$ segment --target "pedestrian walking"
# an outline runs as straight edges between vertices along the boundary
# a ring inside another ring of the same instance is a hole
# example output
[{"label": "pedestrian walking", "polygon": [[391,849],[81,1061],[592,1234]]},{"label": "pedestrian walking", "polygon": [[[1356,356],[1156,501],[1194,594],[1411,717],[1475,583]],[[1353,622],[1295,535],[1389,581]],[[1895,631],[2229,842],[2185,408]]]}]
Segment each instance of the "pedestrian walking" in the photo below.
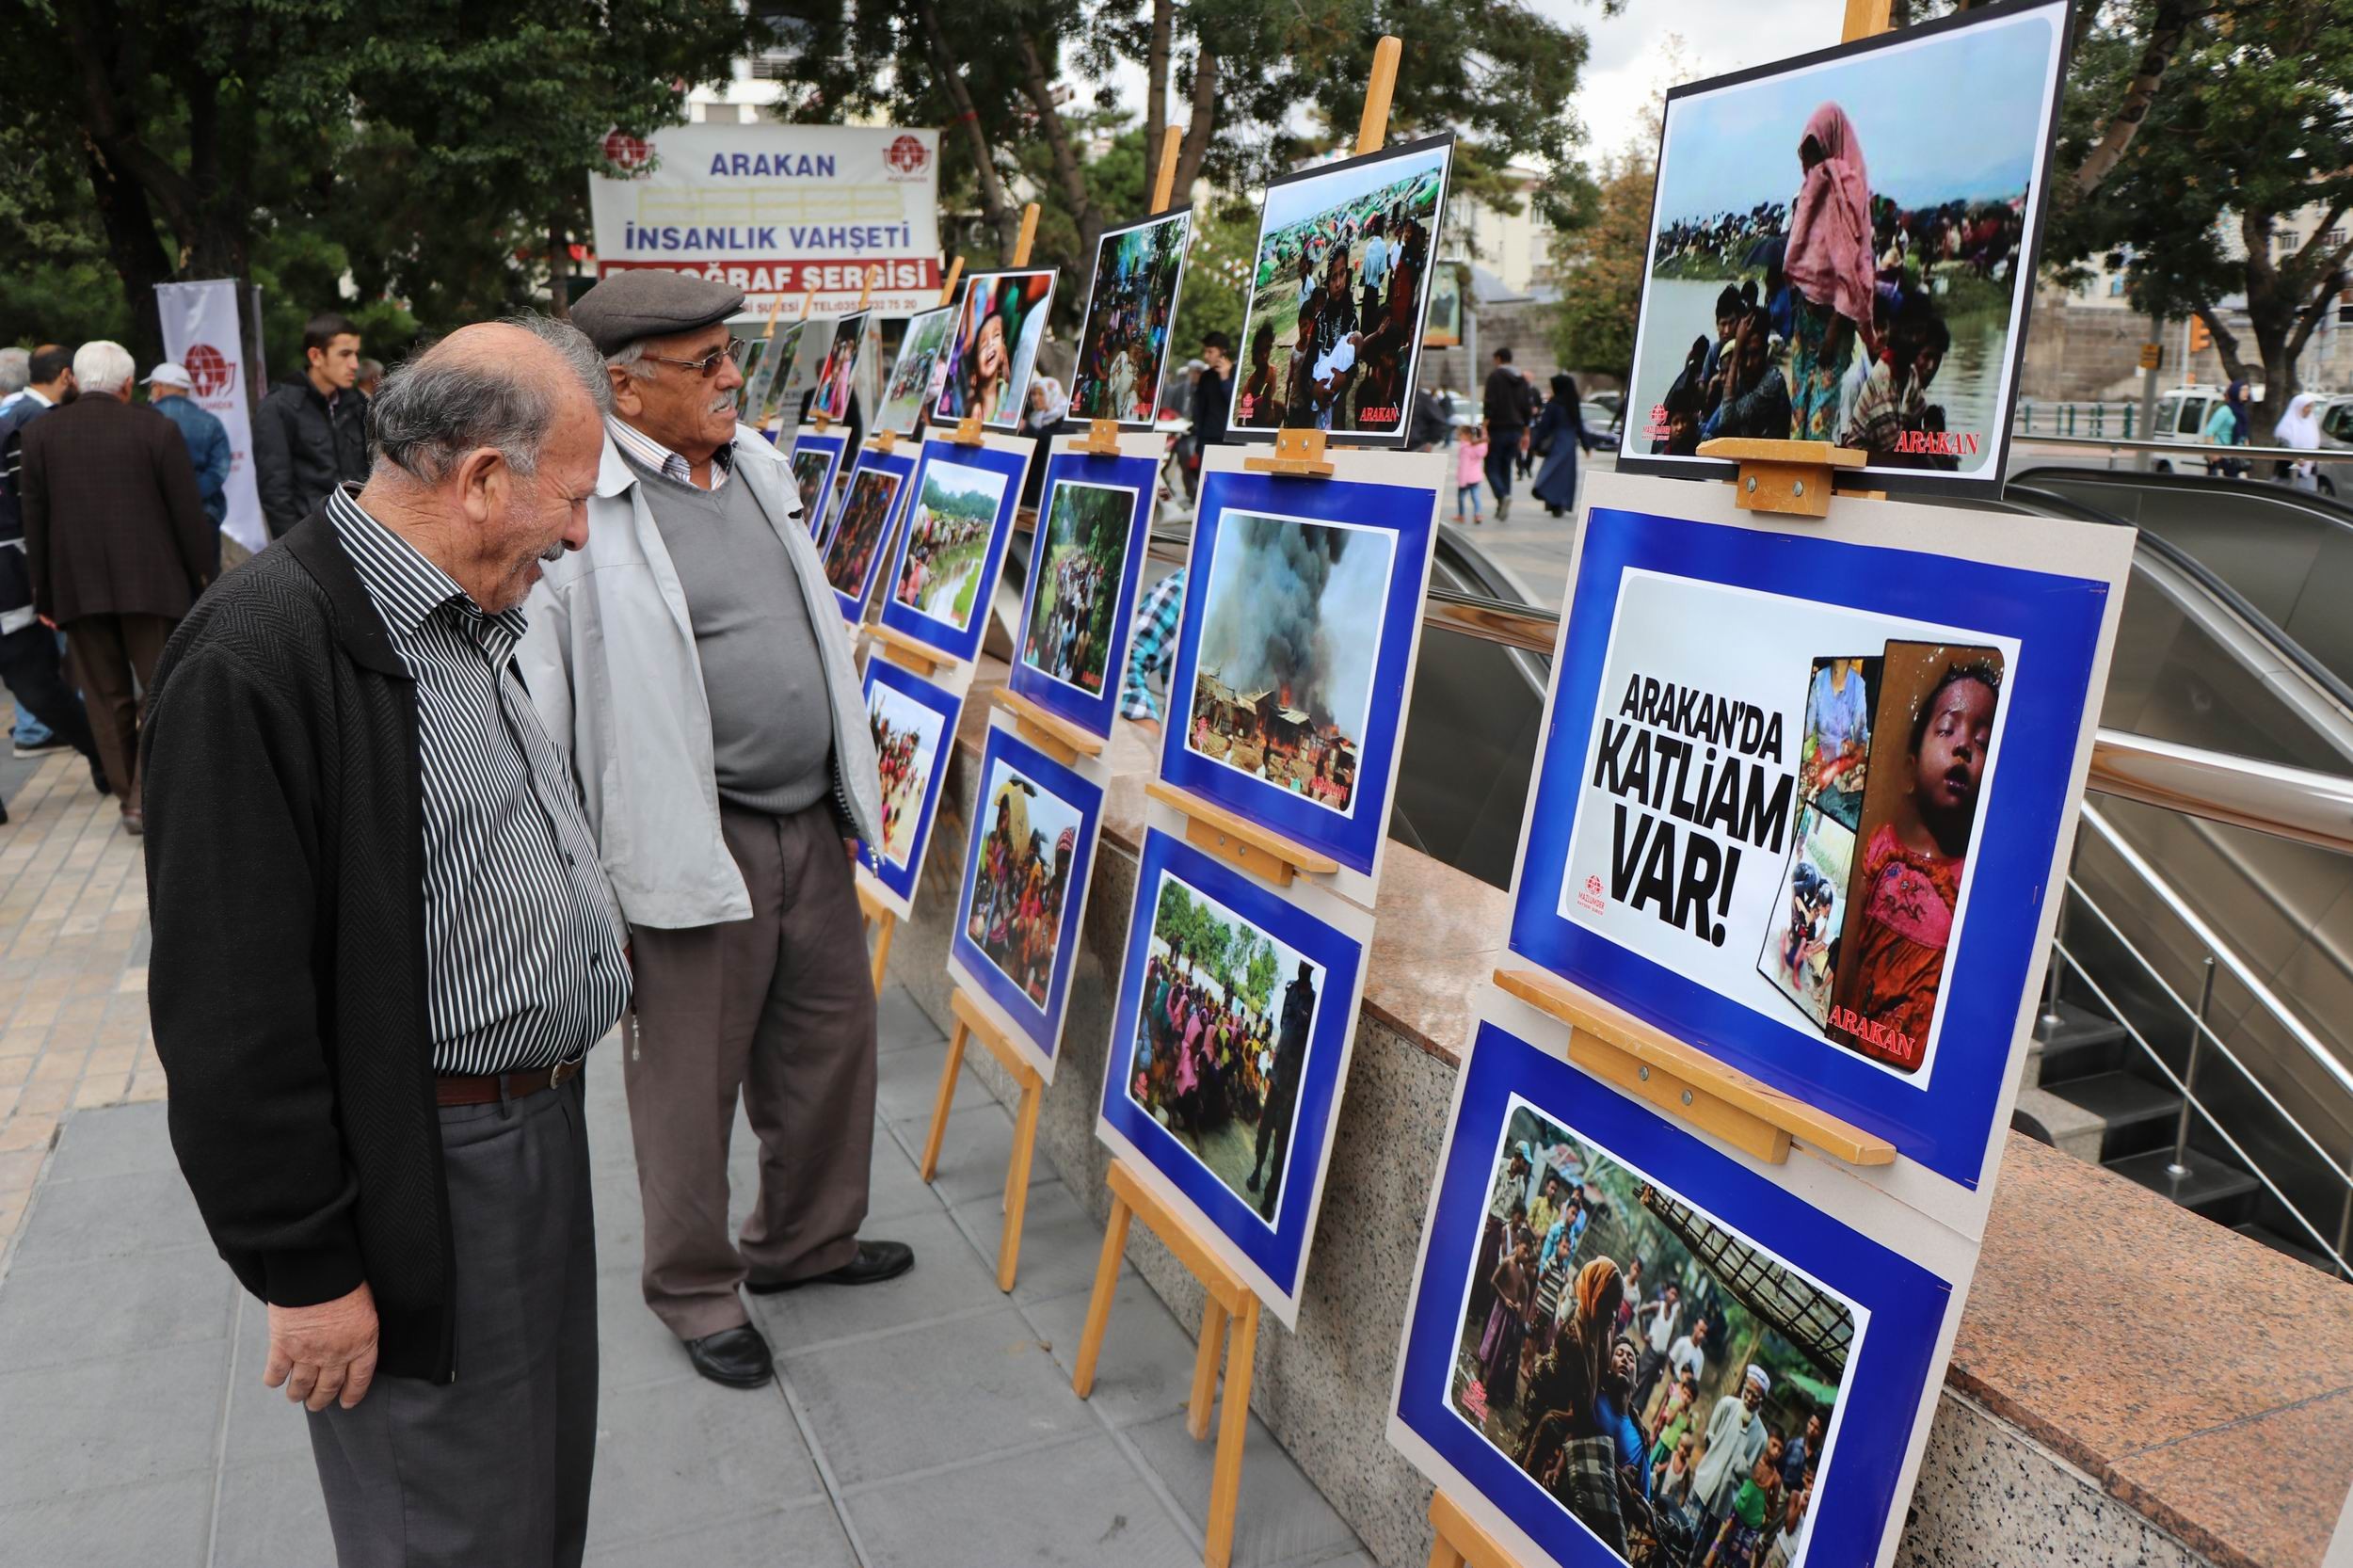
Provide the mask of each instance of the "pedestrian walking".
[{"label": "pedestrian walking", "polygon": [[1551,378],[1552,396],[1545,407],[1530,433],[1530,446],[1543,461],[1531,488],[1552,517],[1565,516],[1575,508],[1579,452],[1592,451],[1595,440],[1583,424],[1578,390],[1572,376],[1559,373]]},{"label": "pedestrian walking", "polygon": [[[76,391],[70,355],[55,344],[24,355],[26,380],[0,412],[0,683],[10,692],[16,710],[11,746],[17,758],[31,758],[70,746],[87,760],[94,786],[102,795],[111,792],[82,699],[61,667],[62,637],[37,616],[21,506],[22,437],[27,424],[53,408],[74,397]],[[8,821],[4,804],[0,804],[0,824]]]},{"label": "pedestrian walking", "polygon": [[150,390],[150,405],[177,427],[190,455],[203,508],[217,528],[227,518],[226,486],[232,465],[232,448],[225,425],[192,396],[192,376],[182,364],[167,360],[156,365],[145,381]]},{"label": "pedestrian walking", "polygon": [[1508,346],[1497,348],[1492,357],[1493,366],[1483,386],[1483,422],[1490,440],[1483,461],[1484,472],[1497,501],[1496,516],[1499,524],[1508,520],[1513,463],[1526,434],[1527,416],[1522,400],[1526,383],[1512,367],[1513,349]]},{"label": "pedestrian walking", "polygon": [[1458,527],[1465,523],[1466,515],[1470,523],[1475,526],[1483,520],[1481,483],[1485,472],[1490,445],[1484,425],[1474,425],[1465,428],[1458,438],[1456,460],[1457,508],[1452,520]]},{"label": "pedestrian walking", "polygon": [[136,836],[144,827],[137,758],[139,717],[168,638],[218,568],[218,530],[203,509],[188,451],[169,419],[128,401],[135,365],[120,344],[102,340],[83,344],[74,354],[73,374],[79,395],[23,429],[21,478],[24,530],[36,614],[66,635],[104,774],[117,790],[124,830]]},{"label": "pedestrian walking", "polygon": [[274,387],[256,408],[253,422],[254,465],[259,498],[272,540],[285,536],[342,484],[364,482],[370,476],[367,397],[357,387],[361,340],[356,328],[342,315],[329,313],[312,317],[302,338],[305,366],[301,378]]},{"label": "pedestrian walking", "polygon": [[269,1348],[255,1377],[302,1404],[341,1568],[576,1567],[585,1544],[598,1398],[595,1234],[581,1073],[587,1051],[621,1017],[631,990],[622,932],[565,758],[539,726],[514,664],[525,594],[548,560],[585,541],[582,504],[597,483],[602,368],[584,338],[562,323],[537,320],[460,328],[387,379],[376,467],[364,488],[347,487],[200,600],[156,672],[146,753],[154,779],[147,864],[153,940],[148,984],[154,1041],[168,1079],[173,1148],[212,1239],[244,1288],[267,1304]]},{"label": "pedestrian walking", "polygon": [[[877,1069],[876,1014],[849,841],[882,842],[879,766],[848,638],[799,511],[796,488],[777,449],[734,416],[743,346],[727,326],[743,302],[737,289],[684,274],[635,270],[599,282],[571,310],[605,360],[614,394],[583,553],[554,564],[535,597],[521,663],[550,732],[568,754],[633,943],[640,1037],[623,1064],[644,1215],[643,1296],[703,1377],[729,1386],[757,1387],[772,1378],[773,1355],[738,1293],[886,1282],[913,1266],[907,1245],[859,1238],[867,1213]],[[758,1192],[739,1233],[729,1224],[728,1143],[739,1097],[760,1144]]]}]

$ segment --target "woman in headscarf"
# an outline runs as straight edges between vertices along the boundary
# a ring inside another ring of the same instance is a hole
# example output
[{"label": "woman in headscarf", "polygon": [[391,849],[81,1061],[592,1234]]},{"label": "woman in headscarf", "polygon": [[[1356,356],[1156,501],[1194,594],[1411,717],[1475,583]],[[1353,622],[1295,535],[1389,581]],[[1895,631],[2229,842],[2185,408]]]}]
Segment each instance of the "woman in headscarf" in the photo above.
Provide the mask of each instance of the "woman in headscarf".
[{"label": "woman in headscarf", "polygon": [[1594,440],[1583,424],[1577,386],[1571,376],[1557,374],[1550,378],[1552,394],[1531,434],[1532,448],[1544,457],[1533,486],[1534,492],[1551,516],[1560,517],[1573,509],[1576,495],[1579,450],[1591,451]]},{"label": "woman in headscarf", "polygon": [[1872,313],[1876,277],[1869,190],[1863,154],[1850,121],[1836,103],[1824,103],[1810,117],[1798,148],[1803,177],[1794,208],[1783,270],[1804,302],[1797,311],[1787,379],[1793,407],[1792,439],[1829,441],[1838,439],[1842,383],[1860,335],[1874,358]]},{"label": "woman in headscarf", "polygon": [[1601,1399],[1609,1380],[1614,1322],[1625,1284],[1616,1263],[1597,1256],[1577,1272],[1568,1298],[1575,1304],[1561,1322],[1554,1345],[1529,1380],[1526,1408],[1531,1417],[1516,1455],[1521,1468],[1549,1489],[1590,1529],[1622,1559],[1625,1555],[1623,1517],[1618,1497],[1616,1444],[1603,1426]]},{"label": "woman in headscarf", "polygon": [[[2322,443],[2317,418],[2318,397],[2311,393],[2297,393],[2275,427],[2275,444],[2308,451],[2318,451]],[[2276,477],[2300,489],[2317,492],[2317,464],[2309,460],[2284,461],[2278,462]]]},{"label": "woman in headscarf", "polygon": [[[2223,401],[2211,414],[2201,433],[2206,440],[2227,446],[2250,444],[2251,437],[2251,412],[2248,400],[2248,384],[2241,378],[2228,384]],[[2236,458],[2207,459],[2208,474],[2238,478],[2247,472],[2249,465]]]}]

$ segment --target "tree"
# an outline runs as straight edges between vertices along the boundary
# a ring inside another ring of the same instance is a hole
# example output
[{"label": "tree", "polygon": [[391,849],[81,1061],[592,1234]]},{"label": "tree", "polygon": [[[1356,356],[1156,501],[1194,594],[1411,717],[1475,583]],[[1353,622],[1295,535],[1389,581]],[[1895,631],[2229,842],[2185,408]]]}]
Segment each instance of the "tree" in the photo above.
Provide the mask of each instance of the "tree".
[{"label": "tree", "polygon": [[[2045,250],[2053,261],[2075,261],[2105,253],[2125,258],[2128,294],[2136,308],[2160,317],[2198,316],[2209,328],[2229,376],[2263,383],[2253,436],[2265,441],[2298,387],[2297,361],[2343,288],[2348,254],[2346,213],[2353,205],[2353,0],[2274,0],[2240,13],[2206,13],[2188,23],[2179,66],[2149,105],[2141,130],[2093,190],[2055,209]],[[2062,163],[2077,163],[2108,134],[2098,113],[2141,75],[2143,53],[2132,16],[2096,18],[2079,44],[2061,134]],[[2221,303],[2234,295],[2245,299],[2245,336],[2224,321]]]},{"label": "tree", "polygon": [[1650,235],[1656,172],[1655,144],[1633,144],[1603,165],[1593,222],[1563,237],[1558,276],[1560,296],[1551,333],[1557,360],[1566,367],[1604,372],[1617,377],[1621,386],[1630,385],[1638,312]]}]

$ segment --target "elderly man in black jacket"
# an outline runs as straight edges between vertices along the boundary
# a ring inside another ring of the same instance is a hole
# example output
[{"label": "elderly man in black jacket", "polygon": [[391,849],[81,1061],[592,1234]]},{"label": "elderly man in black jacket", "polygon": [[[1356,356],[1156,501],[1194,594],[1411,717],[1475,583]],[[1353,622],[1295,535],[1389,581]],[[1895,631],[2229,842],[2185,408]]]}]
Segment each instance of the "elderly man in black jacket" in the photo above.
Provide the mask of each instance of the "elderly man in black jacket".
[{"label": "elderly man in black jacket", "polygon": [[539,321],[465,328],[395,373],[382,394],[378,463],[365,488],[346,488],[201,600],[167,650],[149,712],[152,1032],[168,1078],[172,1144],[215,1242],[245,1287],[267,1303],[270,1341],[262,1381],[302,1403],[343,1568],[578,1564],[584,1543],[598,1400],[594,1237],[580,1073],[585,1054],[624,1012],[630,990],[622,931],[564,754],[542,731],[512,659],[542,563],[582,547],[602,446],[603,366],[585,338],[563,324]]},{"label": "elderly man in black jacket", "polygon": [[252,428],[257,491],[272,540],[282,537],[344,482],[364,482],[369,475],[368,397],[356,387],[362,344],[354,324],[337,313],[315,315],[304,328],[304,378],[273,388],[257,408]]}]

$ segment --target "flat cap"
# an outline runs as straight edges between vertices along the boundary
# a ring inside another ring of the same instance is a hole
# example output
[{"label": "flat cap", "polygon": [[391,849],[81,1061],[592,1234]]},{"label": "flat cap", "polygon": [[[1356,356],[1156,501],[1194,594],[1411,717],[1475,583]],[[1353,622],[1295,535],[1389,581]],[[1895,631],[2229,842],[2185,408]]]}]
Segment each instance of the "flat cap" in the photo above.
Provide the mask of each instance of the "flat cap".
[{"label": "flat cap", "polygon": [[611,357],[639,340],[688,331],[730,317],[742,308],[744,295],[730,285],[686,273],[648,267],[625,269],[606,276],[571,305],[570,318],[602,354]]}]

